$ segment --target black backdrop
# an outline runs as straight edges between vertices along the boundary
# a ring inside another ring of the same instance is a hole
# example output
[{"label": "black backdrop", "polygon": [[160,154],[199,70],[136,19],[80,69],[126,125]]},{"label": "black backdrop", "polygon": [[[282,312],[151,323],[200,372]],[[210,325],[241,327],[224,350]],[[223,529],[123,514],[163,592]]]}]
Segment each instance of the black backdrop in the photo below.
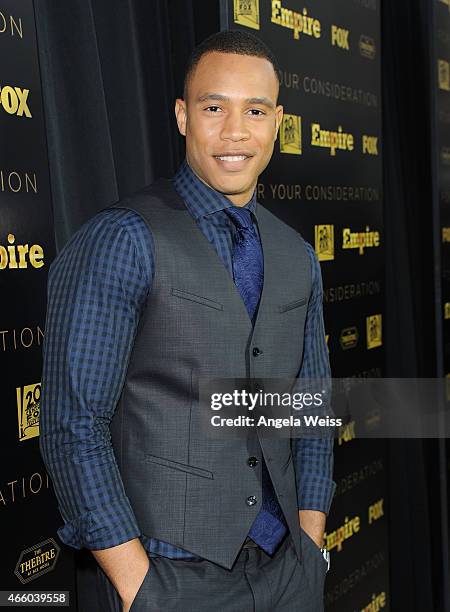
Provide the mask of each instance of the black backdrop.
[{"label": "black backdrop", "polygon": [[[385,346],[387,375],[394,377],[436,376],[433,289],[433,254],[431,200],[430,136],[428,90],[424,84],[429,82],[429,20],[425,1],[382,2],[382,54],[384,158],[383,162],[386,274],[386,340]],[[434,489],[436,459],[436,445],[434,441],[397,440],[389,442],[390,458],[390,513],[391,604],[393,610],[439,610],[439,581],[442,577],[432,575],[431,558],[434,550],[434,570],[439,575],[438,491]]]},{"label": "black backdrop", "polygon": [[[196,42],[219,28],[219,5],[211,0],[165,0],[117,2],[102,0],[72,0],[67,4],[56,0],[35,0],[57,244],[59,249],[84,220],[109,203],[161,175],[170,176],[183,156],[183,143],[177,133],[173,115],[174,96],[180,95],[185,56]],[[428,41],[429,13],[427,0],[398,0],[382,3],[384,178],[386,273],[386,294],[385,341],[388,376],[432,376],[435,372],[435,345],[433,332],[432,237],[429,135],[430,125],[428,93],[429,73]],[[393,610],[443,610],[439,568],[438,491],[435,483],[436,444],[406,441],[390,443],[390,469],[391,601]],[[90,560],[89,554],[78,553],[81,567]],[[81,575],[82,594],[88,583],[82,571]],[[431,572],[430,555],[435,561]]]}]

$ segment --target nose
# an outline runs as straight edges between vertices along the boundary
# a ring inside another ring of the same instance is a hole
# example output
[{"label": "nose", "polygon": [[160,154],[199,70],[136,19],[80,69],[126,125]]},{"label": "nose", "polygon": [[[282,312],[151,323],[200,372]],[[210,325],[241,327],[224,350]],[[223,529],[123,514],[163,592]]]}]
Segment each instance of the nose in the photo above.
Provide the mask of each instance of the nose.
[{"label": "nose", "polygon": [[250,138],[250,133],[246,122],[246,118],[239,109],[229,111],[224,120],[221,132],[221,139],[226,140],[236,141],[247,140]]}]

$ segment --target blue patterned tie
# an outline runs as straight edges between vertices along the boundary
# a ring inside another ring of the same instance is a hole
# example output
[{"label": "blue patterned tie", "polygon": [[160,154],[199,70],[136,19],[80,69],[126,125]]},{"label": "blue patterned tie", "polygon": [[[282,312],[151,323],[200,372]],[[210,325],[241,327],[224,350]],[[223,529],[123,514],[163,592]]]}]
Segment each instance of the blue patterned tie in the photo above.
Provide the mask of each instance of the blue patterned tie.
[{"label": "blue patterned tie", "polygon": [[[263,255],[260,241],[251,217],[251,212],[247,209],[233,207],[225,210],[231,218],[235,227],[233,255],[233,277],[253,324],[255,319],[263,283]],[[277,500],[273,486],[264,460],[262,457],[262,506],[252,525],[248,535],[254,541],[269,554],[273,553],[287,532],[286,522]]]}]

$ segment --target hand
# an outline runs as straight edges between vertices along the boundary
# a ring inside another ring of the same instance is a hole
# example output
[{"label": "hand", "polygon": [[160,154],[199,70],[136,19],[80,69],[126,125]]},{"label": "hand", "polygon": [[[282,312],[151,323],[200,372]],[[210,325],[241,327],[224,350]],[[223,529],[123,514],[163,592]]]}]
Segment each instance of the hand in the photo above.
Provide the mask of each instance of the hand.
[{"label": "hand", "polygon": [[324,540],[323,535],[319,537],[318,537],[313,533],[308,532],[305,528],[304,530],[308,535],[314,542],[319,549],[322,549],[324,542]]},{"label": "hand", "polygon": [[124,607],[124,610],[129,610],[150,566],[148,555],[140,540],[137,537],[123,543],[106,549],[92,550],[92,553],[102,569],[114,587]]},{"label": "hand", "polygon": [[124,597],[121,598],[122,604],[122,612],[129,612],[130,609],[135,599],[138,592],[142,585],[146,575],[148,571],[151,571],[150,567],[150,563],[148,563],[147,568],[142,576],[138,576],[138,582],[133,582],[133,587],[131,593],[129,590]]},{"label": "hand", "polygon": [[323,547],[326,516],[323,512],[310,510],[299,510],[299,521],[301,527],[315,543],[319,549]]}]

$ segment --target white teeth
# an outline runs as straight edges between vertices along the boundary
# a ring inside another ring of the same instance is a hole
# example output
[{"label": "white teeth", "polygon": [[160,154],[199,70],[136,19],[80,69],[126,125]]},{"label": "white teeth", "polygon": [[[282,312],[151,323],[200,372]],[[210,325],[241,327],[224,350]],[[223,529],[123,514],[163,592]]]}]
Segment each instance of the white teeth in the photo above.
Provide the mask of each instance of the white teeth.
[{"label": "white teeth", "polygon": [[242,156],[215,156],[219,159],[223,161],[231,161],[231,162],[235,161],[239,161],[243,160],[247,158],[245,155],[240,155]]}]

